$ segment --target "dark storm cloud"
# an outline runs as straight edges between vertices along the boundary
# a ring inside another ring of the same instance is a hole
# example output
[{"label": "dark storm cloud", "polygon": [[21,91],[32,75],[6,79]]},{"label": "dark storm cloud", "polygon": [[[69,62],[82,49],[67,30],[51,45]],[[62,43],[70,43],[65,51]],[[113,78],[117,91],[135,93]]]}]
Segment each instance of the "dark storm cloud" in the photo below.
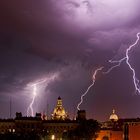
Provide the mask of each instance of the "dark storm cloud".
[{"label": "dark storm cloud", "polygon": [[[136,37],[135,34],[139,31],[140,17],[139,11],[140,2],[136,0],[113,1],[109,0],[92,1],[72,0],[69,1],[63,0],[58,1],[54,0],[41,0],[43,1],[32,0],[24,1],[15,0],[11,1],[1,1],[0,4],[0,54],[0,91],[4,98],[10,95],[14,96],[15,101],[19,106],[18,110],[15,106],[14,111],[20,110],[20,109],[26,113],[26,109],[29,104],[31,97],[28,98],[29,92],[26,88],[28,83],[34,82],[41,78],[45,77],[49,74],[60,72],[59,78],[49,84],[42,93],[41,97],[35,103],[39,104],[36,110],[41,111],[46,107],[46,100],[50,103],[55,102],[55,100],[59,95],[63,97],[66,106],[71,113],[74,107],[75,109],[80,97],[80,96],[85,90],[91,82],[90,78],[94,69],[99,66],[106,65],[108,59],[114,58],[118,59],[123,56],[126,48],[135,41]],[[128,70],[125,64],[124,65],[119,72],[115,71],[110,75],[100,77],[95,86],[95,89],[90,91],[83,104],[82,108],[86,108],[88,112],[96,111],[96,113],[88,113],[92,116],[96,114],[97,118],[103,119],[105,116],[100,110],[107,110],[104,113],[109,112],[115,105],[124,116],[129,112],[138,115],[140,114],[135,111],[128,111],[128,107],[124,104],[126,97],[128,101],[136,102],[130,108],[138,103],[138,99],[132,99],[133,85],[131,81],[131,74]],[[126,71],[126,74],[123,80],[124,80],[125,85],[118,84],[119,79]],[[110,89],[110,82],[117,90]],[[18,100],[22,97],[26,99],[22,103]],[[115,101],[114,95],[118,97],[118,102]],[[137,62],[133,64],[139,69]],[[107,101],[108,98],[112,99],[111,101]],[[119,108],[125,106],[123,110]],[[124,112],[125,107],[127,111]]]},{"label": "dark storm cloud", "polygon": [[[92,16],[86,11],[90,8],[86,3],[79,1],[69,1],[68,4],[70,3],[75,6],[76,4],[79,5],[78,12],[74,7],[74,9],[68,6],[66,1],[62,0],[58,2],[54,1],[42,1],[38,3],[36,1],[20,2],[15,0],[14,2],[3,2],[2,6],[6,6],[4,7],[2,12],[4,17],[2,21],[5,25],[2,25],[13,30],[18,34],[20,34],[16,32],[20,32],[21,36],[26,36],[26,39],[30,41],[31,45],[28,51],[40,56],[47,57],[51,58],[56,56],[56,58],[63,56],[69,56],[74,57],[78,55],[82,57],[88,52],[94,50],[94,46],[102,47],[104,49],[106,46],[110,48],[115,47],[113,44],[106,39],[107,37],[105,33],[112,33],[113,31],[106,30],[102,32],[103,28],[108,28],[108,24],[110,27],[110,22],[115,20],[110,16],[108,16],[105,12],[104,16],[99,14],[103,12],[98,11],[96,14],[96,11],[91,12]],[[98,21],[102,30],[96,31],[101,33],[95,37],[95,45],[94,44],[94,37],[93,40],[93,44],[88,43],[89,40],[91,40],[91,36],[94,36],[96,28],[96,24],[98,24]],[[128,17],[133,17],[137,18],[137,13],[135,17],[136,10],[134,13],[135,4],[138,1],[135,1],[134,6],[130,6],[131,0],[129,0],[128,8],[130,7],[130,11],[134,11]],[[97,16],[101,19],[106,17],[110,17],[107,23],[96,20]],[[96,45],[96,40],[102,40],[103,38],[103,43],[107,41],[108,45],[104,45],[103,47],[102,43]],[[120,30],[118,35],[112,37],[122,38],[124,30]],[[119,29],[118,24],[125,21],[118,21],[116,17],[117,22],[113,24],[111,23],[114,27]],[[68,11],[74,14],[74,16],[69,16],[68,20],[65,19],[67,12]],[[97,7],[104,9],[107,9],[106,6],[96,3]],[[117,15],[121,17],[123,12],[123,10],[118,14],[116,9]],[[76,18],[81,17],[78,22],[74,22]],[[89,1],[90,5],[94,7],[93,2]],[[127,7],[127,10],[124,15],[130,12]],[[83,15],[80,15],[79,11],[83,11]],[[89,24],[83,22],[87,20]],[[85,17],[89,17],[89,21]],[[126,29],[126,24],[124,24],[124,25]],[[82,27],[86,25],[86,28]],[[114,4],[112,4],[115,8]],[[126,18],[127,22],[127,17]]]}]

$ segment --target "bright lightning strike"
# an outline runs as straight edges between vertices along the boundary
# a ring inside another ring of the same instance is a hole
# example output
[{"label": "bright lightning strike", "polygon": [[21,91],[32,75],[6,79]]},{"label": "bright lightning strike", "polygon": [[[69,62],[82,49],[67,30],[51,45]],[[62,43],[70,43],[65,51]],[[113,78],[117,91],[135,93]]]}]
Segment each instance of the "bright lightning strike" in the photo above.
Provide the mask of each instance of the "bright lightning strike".
[{"label": "bright lightning strike", "polygon": [[[140,89],[139,80],[137,79],[135,70],[132,66],[129,61],[130,60],[129,55],[130,52],[133,48],[134,47],[136,46],[140,39],[140,33],[139,31],[136,35],[137,37],[136,41],[126,49],[125,55],[122,59],[118,60],[110,60],[108,61],[112,64],[117,64],[113,66],[105,72],[101,72],[104,74],[107,74],[111,72],[114,68],[119,67],[123,61],[125,61],[129,68],[132,72],[133,76],[133,80],[134,86],[136,91],[140,94]],[[97,69],[96,69],[93,75],[92,79],[93,81],[91,85],[89,86],[84,94],[82,94],[81,99],[82,100],[78,103],[77,108],[79,110],[80,110],[80,106],[83,102],[83,100],[84,96],[88,93],[91,87],[94,86],[96,79],[96,75],[97,75],[99,71],[100,71],[105,67],[101,67]]]},{"label": "bright lightning strike", "polygon": [[125,61],[129,68],[132,72],[133,76],[133,81],[136,92],[138,92],[140,95],[140,89],[139,80],[137,79],[135,70],[132,66],[129,61],[130,60],[129,55],[130,52],[133,48],[134,47],[136,46],[140,38],[139,35],[140,37],[140,33],[139,31],[136,35],[137,37],[136,41],[126,49],[125,56],[124,58],[123,56],[123,58],[119,60],[114,60],[116,61],[112,60],[110,60],[108,61],[112,64],[117,64],[113,66],[107,71],[102,73],[106,74],[110,73],[113,69],[120,66],[123,61]]},{"label": "bright lightning strike", "polygon": [[29,116],[29,112],[31,111],[31,116],[33,116],[34,115],[33,106],[35,99],[35,98],[37,94],[37,84],[34,84],[33,87],[33,97],[31,102],[27,110],[27,116]]},{"label": "bright lightning strike", "polygon": [[80,106],[83,102],[83,100],[84,96],[88,93],[91,87],[94,86],[96,79],[96,75],[97,75],[99,71],[100,71],[105,67],[99,67],[101,68],[97,68],[94,73],[92,77],[92,84],[89,86],[84,94],[82,94],[81,99],[77,106],[77,109],[80,110]]},{"label": "bright lightning strike", "polygon": [[32,100],[27,109],[27,116],[34,116],[34,111],[33,106],[35,99],[37,96],[38,90],[38,86],[40,86],[42,84],[46,84],[46,86],[53,80],[57,77],[58,77],[58,73],[56,73],[52,75],[51,76],[44,79],[42,79],[32,84],[28,84],[28,86],[32,87]]},{"label": "bright lightning strike", "polygon": [[[31,115],[31,116],[34,116],[33,104],[34,104],[35,99],[37,95],[37,87],[38,85],[43,83],[46,82],[47,79],[44,79],[37,82],[37,83],[31,85],[31,87],[33,87],[33,94],[32,95],[33,97],[32,97],[32,100],[28,108],[27,108],[27,116],[30,116]],[[31,114],[30,113],[31,113]],[[29,114],[30,114],[30,115]]]}]

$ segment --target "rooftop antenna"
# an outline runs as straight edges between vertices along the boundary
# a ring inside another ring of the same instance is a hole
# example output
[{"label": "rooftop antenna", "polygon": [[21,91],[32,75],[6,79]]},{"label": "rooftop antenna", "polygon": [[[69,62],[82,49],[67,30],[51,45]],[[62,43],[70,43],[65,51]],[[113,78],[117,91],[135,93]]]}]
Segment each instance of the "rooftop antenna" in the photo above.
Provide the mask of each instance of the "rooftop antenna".
[{"label": "rooftop antenna", "polygon": [[47,119],[49,119],[49,104],[47,102]]}]

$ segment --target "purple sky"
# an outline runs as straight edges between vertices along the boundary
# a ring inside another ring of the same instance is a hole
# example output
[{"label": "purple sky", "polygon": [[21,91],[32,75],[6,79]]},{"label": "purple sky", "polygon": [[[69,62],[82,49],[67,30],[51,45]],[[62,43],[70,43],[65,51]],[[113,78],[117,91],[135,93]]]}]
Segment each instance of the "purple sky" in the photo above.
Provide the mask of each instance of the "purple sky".
[{"label": "purple sky", "polygon": [[[41,79],[48,79],[47,82],[38,85],[37,96],[33,107],[35,112],[42,112],[47,110],[47,104],[49,104],[49,112],[51,113],[54,106],[55,106],[57,97],[61,96],[63,100],[64,106],[71,116],[71,118],[76,111],[76,107],[80,100],[80,96],[84,93],[92,81],[92,73],[97,67],[104,66],[107,70],[111,66],[108,62],[109,59],[121,59],[125,54],[126,48],[136,40],[136,33],[140,31],[140,14],[139,10],[140,4],[140,0],[68,0],[44,0],[40,1],[36,0],[26,0],[22,1],[16,0],[9,1],[1,0],[0,5],[0,111],[0,117],[9,117],[9,100],[12,99],[12,115],[13,117],[16,111],[22,111],[24,115],[26,115],[26,111],[32,99],[32,92],[33,88],[29,85],[38,81]],[[140,96],[135,94],[135,90],[132,80],[132,74],[125,63],[122,63],[121,67],[114,69],[110,74],[106,75],[98,74],[95,85],[84,98],[84,102],[80,107],[87,110],[87,116],[100,120],[107,120],[114,107],[121,118],[128,117],[140,117],[140,112],[139,108],[140,104]],[[138,43],[131,53],[131,63],[136,70],[136,75],[140,80],[140,67],[139,63],[140,57],[140,43]],[[55,78],[52,77],[57,74]]]}]

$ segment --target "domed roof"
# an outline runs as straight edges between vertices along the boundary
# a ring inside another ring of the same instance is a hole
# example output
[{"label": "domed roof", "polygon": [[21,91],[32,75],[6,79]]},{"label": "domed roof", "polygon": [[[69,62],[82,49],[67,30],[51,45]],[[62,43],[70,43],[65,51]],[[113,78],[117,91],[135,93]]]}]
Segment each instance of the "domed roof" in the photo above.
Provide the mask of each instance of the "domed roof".
[{"label": "domed roof", "polygon": [[114,121],[118,121],[119,118],[118,117],[115,113],[115,110],[113,108],[113,113],[111,114],[109,119]]},{"label": "domed roof", "polygon": [[55,107],[52,115],[52,119],[63,120],[67,119],[68,116],[66,111],[65,110],[62,105],[62,100],[60,96],[58,98],[56,107]]}]

